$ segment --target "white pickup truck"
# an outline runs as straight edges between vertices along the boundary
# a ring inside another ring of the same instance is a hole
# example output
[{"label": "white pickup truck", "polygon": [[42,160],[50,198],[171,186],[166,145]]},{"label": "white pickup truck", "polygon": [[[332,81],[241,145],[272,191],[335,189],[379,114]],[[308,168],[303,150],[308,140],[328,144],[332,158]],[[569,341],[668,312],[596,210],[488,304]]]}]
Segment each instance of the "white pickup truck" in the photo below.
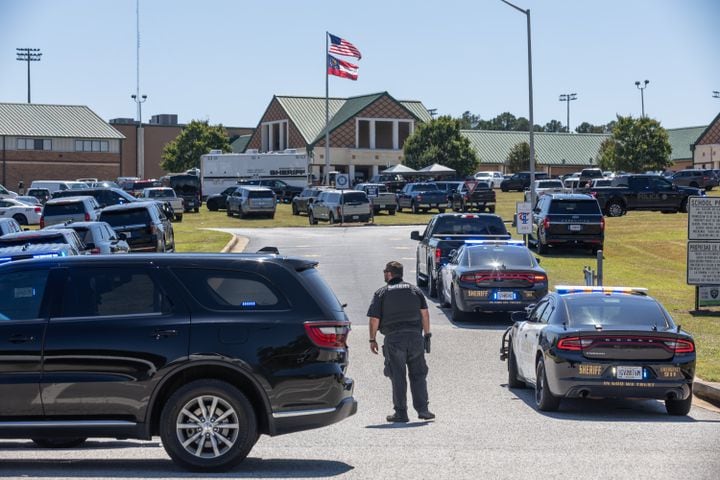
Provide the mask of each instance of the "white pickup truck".
[{"label": "white pickup truck", "polygon": [[[535,195],[536,202],[543,194],[556,193],[569,193],[569,191],[564,185],[562,180],[556,179],[542,179],[540,180],[535,180],[532,186],[535,191]],[[524,194],[526,202],[530,202],[531,193],[530,190],[526,190]]]},{"label": "white pickup truck", "polygon": [[139,199],[144,200],[152,200],[169,203],[174,211],[174,221],[181,222],[182,220],[184,209],[184,200],[176,195],[174,189],[167,187],[152,187],[143,189]]},{"label": "white pickup truck", "polygon": [[389,191],[386,185],[379,183],[361,183],[353,187],[357,190],[364,191],[367,195],[372,205],[374,213],[378,213],[382,210],[387,210],[389,215],[395,215],[397,208],[397,202],[395,194]]}]

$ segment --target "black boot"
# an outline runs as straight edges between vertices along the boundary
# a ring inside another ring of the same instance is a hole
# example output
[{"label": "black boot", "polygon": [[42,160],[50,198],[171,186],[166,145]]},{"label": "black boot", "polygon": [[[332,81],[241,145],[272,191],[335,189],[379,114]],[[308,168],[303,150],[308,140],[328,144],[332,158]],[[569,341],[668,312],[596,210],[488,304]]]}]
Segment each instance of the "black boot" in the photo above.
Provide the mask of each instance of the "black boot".
[{"label": "black boot", "polygon": [[405,423],[409,422],[409,418],[408,418],[407,414],[400,414],[396,412],[392,415],[387,416],[386,419],[388,422],[399,423]]},{"label": "black boot", "polygon": [[422,420],[434,420],[436,415],[428,410],[424,410],[426,411],[418,412],[418,418]]}]

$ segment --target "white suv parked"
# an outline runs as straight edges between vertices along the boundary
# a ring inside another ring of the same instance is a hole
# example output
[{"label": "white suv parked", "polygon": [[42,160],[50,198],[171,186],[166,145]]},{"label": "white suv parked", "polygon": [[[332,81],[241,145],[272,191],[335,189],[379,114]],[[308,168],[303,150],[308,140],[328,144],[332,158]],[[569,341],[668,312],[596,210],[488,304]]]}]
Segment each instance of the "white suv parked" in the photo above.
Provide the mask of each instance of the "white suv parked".
[{"label": "white suv parked", "polygon": [[504,177],[502,173],[497,171],[480,171],[482,172],[477,172],[474,176],[476,180],[486,182],[490,184],[491,188],[499,188],[502,181],[503,181]]},{"label": "white suv parked", "polygon": [[364,191],[351,190],[326,190],[321,192],[315,201],[308,206],[308,211],[309,223],[313,225],[317,224],[319,220],[327,221],[332,224],[342,221],[347,222],[369,222],[372,217],[372,207],[367,195]]}]

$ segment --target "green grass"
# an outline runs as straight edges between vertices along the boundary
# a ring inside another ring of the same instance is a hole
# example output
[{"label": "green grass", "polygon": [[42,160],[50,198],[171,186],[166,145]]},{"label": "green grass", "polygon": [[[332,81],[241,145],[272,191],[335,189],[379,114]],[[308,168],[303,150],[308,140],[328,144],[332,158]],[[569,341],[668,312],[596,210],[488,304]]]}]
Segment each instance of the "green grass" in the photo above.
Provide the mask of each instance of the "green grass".
[{"label": "green grass", "polygon": [[[708,381],[720,381],[720,311],[713,316],[697,316],[690,313],[694,308],[694,287],[686,284],[687,214],[662,214],[658,212],[631,212],[623,217],[606,219],[606,236],[604,248],[604,284],[615,286],[638,286],[648,288],[651,295],[659,300],[683,328],[693,334],[698,348],[698,375]],[[219,251],[230,239],[230,235],[201,229],[206,228],[253,228],[309,226],[307,216],[292,216],[289,204],[279,204],[274,220],[264,219],[243,219],[227,217],[224,211],[210,212],[203,207],[200,214],[184,214],[183,222],[174,224],[176,234],[178,251]],[[566,251],[559,254],[538,255],[548,273],[551,285],[583,283],[583,266],[596,267],[594,257],[587,250],[574,253]],[[377,225],[417,225],[420,231],[436,211],[426,214],[397,213],[393,217],[384,212],[374,217]],[[522,201],[522,193],[498,193],[497,213],[507,221],[511,220],[517,202]],[[327,223],[321,222],[316,228],[326,228]],[[713,195],[720,195],[714,190]]]}]

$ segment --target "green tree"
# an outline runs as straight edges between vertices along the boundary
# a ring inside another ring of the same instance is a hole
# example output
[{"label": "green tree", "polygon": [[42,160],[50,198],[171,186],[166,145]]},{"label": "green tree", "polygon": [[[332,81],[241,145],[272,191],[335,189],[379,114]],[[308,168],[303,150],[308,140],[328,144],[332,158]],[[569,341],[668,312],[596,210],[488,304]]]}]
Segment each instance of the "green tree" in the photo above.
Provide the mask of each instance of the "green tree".
[{"label": "green tree", "polygon": [[170,172],[182,172],[191,168],[199,167],[200,161],[200,156],[205,154],[214,149],[230,152],[231,148],[227,132],[222,125],[210,126],[208,121],[193,120],[183,128],[180,134],[163,148],[162,159],[160,165],[163,170]]},{"label": "green tree", "polygon": [[583,122],[574,130],[578,133],[606,133],[606,125],[594,125],[587,122]]},{"label": "green tree", "polygon": [[657,120],[644,117],[635,119],[630,116],[626,117],[618,116],[612,135],[615,145],[614,153],[616,169],[631,172],[643,172],[649,170],[664,170],[672,164],[670,158],[671,148],[667,132]]},{"label": "green tree", "polygon": [[438,163],[453,169],[461,176],[472,175],[477,169],[478,159],[475,151],[471,148],[469,140],[460,134],[460,121],[447,116],[442,116],[429,122],[419,124],[414,133],[404,143],[405,165],[415,169],[423,168],[434,163]]},{"label": "green tree", "polygon": [[611,138],[606,138],[601,144],[600,149],[596,157],[596,162],[602,170],[613,170],[611,171],[619,170],[616,165],[615,154],[615,141]]},{"label": "green tree", "polygon": [[546,132],[562,132],[565,130],[561,122],[557,120],[553,119],[545,125],[544,130]]},{"label": "green tree", "polygon": [[530,148],[528,142],[522,142],[513,146],[506,160],[506,167],[509,172],[516,172],[529,170],[530,162]]},{"label": "green tree", "polygon": [[473,114],[469,111],[465,111],[459,120],[461,129],[472,129],[476,128],[480,119],[477,115]]}]

